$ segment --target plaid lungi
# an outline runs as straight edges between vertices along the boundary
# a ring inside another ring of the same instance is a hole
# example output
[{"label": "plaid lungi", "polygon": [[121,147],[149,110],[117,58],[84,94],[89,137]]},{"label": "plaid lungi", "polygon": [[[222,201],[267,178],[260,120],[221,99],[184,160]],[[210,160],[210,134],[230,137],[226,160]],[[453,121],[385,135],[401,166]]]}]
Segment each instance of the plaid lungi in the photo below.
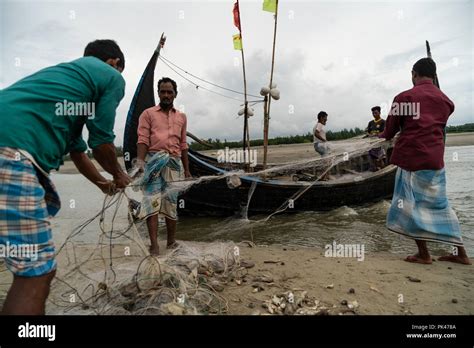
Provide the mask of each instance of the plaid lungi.
[{"label": "plaid lungi", "polygon": [[173,220],[177,220],[177,202],[179,190],[171,188],[171,183],[175,181],[180,181],[184,179],[184,169],[180,158],[171,156],[164,151],[153,153],[148,153],[147,158],[144,175],[141,184],[141,188],[143,193],[143,197],[140,208],[139,218],[146,218],[158,214],[162,215]]},{"label": "plaid lungi", "polygon": [[54,186],[47,176],[35,167],[24,151],[6,147],[0,147],[0,245],[4,252],[6,267],[16,275],[28,277],[40,276],[50,272],[56,268],[55,253],[49,218],[57,213],[60,207],[60,201]]},{"label": "plaid lungi", "polygon": [[445,169],[437,170],[429,170],[409,171],[398,168],[395,181],[395,187],[393,197],[387,218],[387,225],[388,229],[414,239],[428,241],[438,242],[461,246],[463,245],[460,226],[456,214],[450,206],[446,194],[446,186]]}]

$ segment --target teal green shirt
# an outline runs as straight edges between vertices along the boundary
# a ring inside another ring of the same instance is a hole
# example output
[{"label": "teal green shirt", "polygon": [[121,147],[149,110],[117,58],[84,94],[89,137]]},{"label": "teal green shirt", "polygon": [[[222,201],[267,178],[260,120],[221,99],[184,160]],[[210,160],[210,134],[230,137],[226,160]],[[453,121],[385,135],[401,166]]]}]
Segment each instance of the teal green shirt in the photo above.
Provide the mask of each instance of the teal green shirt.
[{"label": "teal green shirt", "polygon": [[117,107],[124,95],[125,81],[119,72],[96,57],[84,57],[73,61],[46,68],[15,83],[7,88],[0,91],[0,147],[11,147],[26,150],[32,155],[42,169],[49,173],[51,169],[58,169],[62,162],[63,156],[71,151],[78,152],[86,152],[87,146],[82,137],[82,131],[85,124],[89,132],[88,145],[92,149],[102,144],[113,143],[115,136],[113,130]]}]

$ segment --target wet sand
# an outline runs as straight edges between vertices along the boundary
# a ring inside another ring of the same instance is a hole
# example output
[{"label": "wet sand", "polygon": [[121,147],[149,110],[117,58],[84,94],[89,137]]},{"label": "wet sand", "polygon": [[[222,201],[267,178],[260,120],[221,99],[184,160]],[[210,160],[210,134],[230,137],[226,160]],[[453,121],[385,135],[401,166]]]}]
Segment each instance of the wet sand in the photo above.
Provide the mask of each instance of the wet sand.
[{"label": "wet sand", "polygon": [[[322,249],[273,245],[251,247],[244,243],[239,244],[242,259],[256,264],[242,278],[229,281],[218,294],[226,299],[229,308],[227,315],[267,315],[271,313],[264,303],[285,292],[292,292],[297,300],[304,290],[306,294],[305,304],[298,314],[359,315],[422,315],[470,315],[474,314],[473,290],[474,274],[472,266],[468,266],[437,261],[430,265],[413,264],[403,261],[401,256],[378,252],[367,254],[362,262],[354,258],[339,258],[325,257]],[[7,270],[0,273],[0,307],[3,303],[11,276]],[[58,273],[59,277],[67,264],[65,257],[61,255],[58,259],[59,268]],[[57,313],[50,302],[47,307],[49,313]],[[103,263],[98,262],[95,272],[103,270]],[[353,304],[354,308],[348,308],[348,304]],[[161,250],[165,250],[165,245],[161,245]],[[274,311],[274,315],[282,314]]]},{"label": "wet sand", "polygon": [[[241,248],[242,256],[253,261],[257,265],[249,270],[248,281],[240,285],[234,283],[226,287],[222,294],[228,298],[231,314],[268,314],[268,310],[262,307],[263,301],[271,299],[273,295],[290,291],[307,291],[307,297],[313,301],[319,301],[318,308],[326,307],[329,314],[360,314],[364,315],[393,314],[406,315],[419,314],[474,314],[473,289],[474,274],[472,266],[468,266],[437,261],[430,265],[422,265],[405,262],[400,256],[387,253],[375,253],[367,254],[362,262],[354,258],[337,258],[325,257],[323,249],[277,246],[255,248]],[[273,279],[273,283],[261,283],[265,290],[258,292],[252,292],[254,282],[250,280],[259,275],[267,275]],[[347,305],[340,303],[344,300],[348,302],[357,301],[358,307],[351,311],[347,311]],[[410,282],[409,277],[420,282]],[[352,287],[355,293],[348,293]],[[267,261],[279,261],[270,263]]]},{"label": "wet sand", "polygon": [[[303,143],[301,144],[275,145],[269,146],[268,155],[268,163],[281,163],[304,159],[313,158],[315,153],[312,143]],[[461,146],[474,145],[474,132],[472,133],[450,133],[447,137],[447,146]],[[78,172],[72,161],[66,161],[57,173],[64,174],[77,174]],[[263,158],[263,147],[261,146],[251,148],[257,150],[257,157],[260,163]],[[200,152],[211,156],[217,156],[217,150],[207,150]],[[93,162],[99,170],[101,168],[94,159]],[[119,163],[123,164],[123,160],[120,158]]]}]

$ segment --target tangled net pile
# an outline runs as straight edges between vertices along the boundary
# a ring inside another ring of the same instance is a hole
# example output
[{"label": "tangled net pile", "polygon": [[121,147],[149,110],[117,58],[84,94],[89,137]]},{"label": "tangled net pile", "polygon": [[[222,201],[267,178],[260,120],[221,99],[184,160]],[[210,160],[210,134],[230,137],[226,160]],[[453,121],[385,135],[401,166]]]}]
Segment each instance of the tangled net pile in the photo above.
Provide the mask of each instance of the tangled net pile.
[{"label": "tangled net pile", "polygon": [[[136,223],[130,218],[127,223],[118,221],[117,216],[128,208],[124,206],[125,192],[112,197],[106,197],[102,211],[94,217],[72,231],[64,243],[58,250],[58,261],[62,264],[53,283],[48,306],[48,313],[53,314],[141,315],[152,314],[225,314],[228,309],[227,300],[219,294],[226,282],[245,276],[249,264],[240,259],[239,248],[233,242],[200,243],[196,242],[182,242],[178,247],[159,256],[150,256],[142,238],[143,222]],[[98,218],[101,232],[95,245],[78,243],[82,229]]]}]

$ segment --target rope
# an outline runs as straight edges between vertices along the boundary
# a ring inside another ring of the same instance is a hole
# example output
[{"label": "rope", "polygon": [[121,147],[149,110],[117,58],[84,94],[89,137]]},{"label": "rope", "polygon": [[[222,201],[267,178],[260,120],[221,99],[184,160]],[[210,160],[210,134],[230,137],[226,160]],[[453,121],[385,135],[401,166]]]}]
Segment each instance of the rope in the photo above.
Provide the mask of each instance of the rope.
[{"label": "rope", "polygon": [[[220,96],[225,98],[241,102],[244,102],[244,100],[225,95],[207,88],[197,84],[183,75],[177,71],[166,62],[165,60],[161,60],[168,68],[187,81],[193,85],[198,89],[200,88],[209,92]],[[249,101],[252,102],[259,102],[260,100],[256,101]]]},{"label": "rope", "polygon": [[[209,84],[216,87],[238,94],[243,95],[245,95],[245,93],[225,87],[219,85],[199,77],[185,70],[161,55],[160,56],[159,58],[180,70],[189,75],[199,80]],[[246,94],[248,95],[256,98],[263,99],[263,97],[259,95]]]}]

